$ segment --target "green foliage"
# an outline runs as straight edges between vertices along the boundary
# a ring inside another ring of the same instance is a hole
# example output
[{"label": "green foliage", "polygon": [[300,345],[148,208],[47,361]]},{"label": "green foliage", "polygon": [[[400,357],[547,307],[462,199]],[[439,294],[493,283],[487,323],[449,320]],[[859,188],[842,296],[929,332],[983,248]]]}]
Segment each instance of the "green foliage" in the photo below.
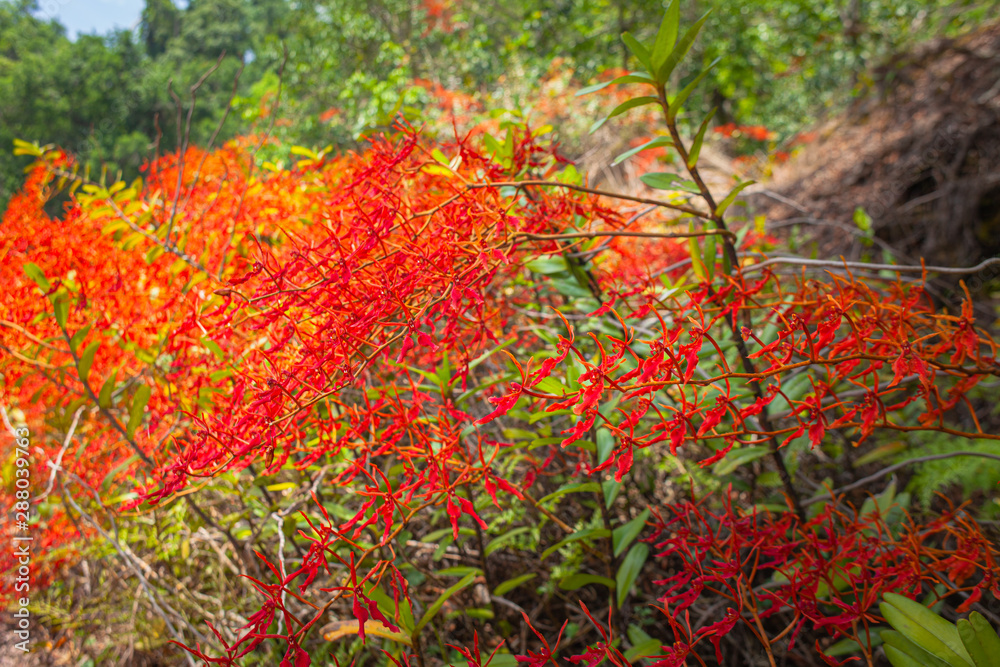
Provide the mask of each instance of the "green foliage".
[{"label": "green foliage", "polygon": [[[78,156],[96,174],[102,165],[130,180],[158,142],[162,152],[177,147],[176,106],[167,89],[169,83],[181,100],[183,117],[191,104],[189,88],[226,52],[221,66],[199,89],[192,121],[191,142],[205,144],[224,115],[241,62],[246,63],[236,91],[241,110],[227,121],[219,139],[252,130],[265,130],[279,89],[277,72],[284,61],[280,114],[293,122],[271,129],[286,144],[351,147],[366,129],[388,125],[397,111],[418,110],[431,101],[426,89],[411,83],[421,79],[518,107],[557,59],[584,81],[610,67],[631,68],[645,58],[656,76],[681,83],[697,127],[710,107],[718,106],[715,123],[763,124],[787,137],[819,113],[848,101],[852,85],[863,89],[865,69],[915,40],[973,25],[984,17],[988,3],[958,3],[953,0],[880,0],[850,5],[858,10],[803,0],[770,0],[752,5],[730,0],[672,3],[664,19],[661,2],[605,3],[565,0],[555,4],[460,2],[439,10],[402,0],[291,3],[286,0],[193,0],[181,9],[171,0],[147,0],[138,34],[124,32],[69,40],[59,24],[37,18],[34,0],[0,1],[0,205],[10,197],[28,160],[7,154],[14,138],[57,144]],[[638,40],[652,46],[640,58],[628,52]],[[698,21],[710,8],[714,14],[697,41]],[[648,31],[666,26],[659,39]],[[634,31],[622,44],[619,33]]]},{"label": "green foliage", "polygon": [[994,667],[1000,663],[1000,637],[981,614],[973,612],[968,619],[960,619],[956,626],[918,602],[897,594],[886,593],[879,610],[893,629],[880,632],[886,653],[893,667],[939,666],[954,667]]}]

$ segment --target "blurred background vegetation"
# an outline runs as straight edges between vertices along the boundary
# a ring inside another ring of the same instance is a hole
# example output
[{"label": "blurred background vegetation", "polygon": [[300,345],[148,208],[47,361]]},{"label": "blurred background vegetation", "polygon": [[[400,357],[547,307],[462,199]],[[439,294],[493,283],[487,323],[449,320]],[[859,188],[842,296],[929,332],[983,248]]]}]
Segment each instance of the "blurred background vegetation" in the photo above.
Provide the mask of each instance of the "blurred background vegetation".
[{"label": "blurred background vegetation", "polygon": [[[147,0],[138,28],[70,39],[59,22],[44,19],[36,0],[0,0],[0,207],[18,187],[27,158],[11,155],[14,138],[56,144],[74,153],[94,170],[103,166],[130,179],[157,147],[166,152],[178,146],[178,103],[185,121],[192,103],[191,86],[218,62],[218,67],[198,90],[191,120],[191,141],[205,145],[232,105],[218,139],[268,128],[281,85],[279,121],[271,131],[282,143],[351,149],[364,129],[384,123],[399,110],[417,112],[430,101],[426,82],[479,97],[490,107],[522,107],[540,79],[556,67],[583,83],[610,68],[634,68],[618,36],[626,29],[642,33],[655,25],[664,5],[658,0],[615,3],[608,0],[309,0],[190,0],[182,8],[170,0]],[[716,11],[685,70],[676,74],[680,82],[718,56],[725,56],[711,74],[701,106],[720,106],[718,122],[765,126],[781,137],[789,137],[808,123],[846,104],[865,83],[864,71],[893,53],[928,37],[956,34],[988,17],[997,3],[968,0],[760,0],[694,0],[684,3],[685,22],[695,18],[711,5]]]}]

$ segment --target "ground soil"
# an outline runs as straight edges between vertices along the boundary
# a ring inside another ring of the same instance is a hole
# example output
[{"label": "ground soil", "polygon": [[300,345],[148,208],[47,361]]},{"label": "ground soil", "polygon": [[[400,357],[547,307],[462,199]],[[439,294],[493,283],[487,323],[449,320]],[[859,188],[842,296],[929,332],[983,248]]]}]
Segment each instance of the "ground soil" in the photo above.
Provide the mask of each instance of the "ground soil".
[{"label": "ground soil", "polygon": [[[815,138],[801,153],[775,171],[772,179],[752,197],[752,204],[771,221],[802,221],[801,229],[812,229],[821,256],[857,258],[867,253],[880,260],[879,247],[890,249],[898,261],[917,262],[923,257],[929,265],[972,266],[1000,254],[1000,26],[999,22],[957,39],[939,39],[893,59],[873,73],[864,93],[846,113],[816,129]],[[995,289],[1000,270],[997,266],[965,279],[972,291]],[[852,219],[858,207],[870,216],[877,244],[864,244]]]}]

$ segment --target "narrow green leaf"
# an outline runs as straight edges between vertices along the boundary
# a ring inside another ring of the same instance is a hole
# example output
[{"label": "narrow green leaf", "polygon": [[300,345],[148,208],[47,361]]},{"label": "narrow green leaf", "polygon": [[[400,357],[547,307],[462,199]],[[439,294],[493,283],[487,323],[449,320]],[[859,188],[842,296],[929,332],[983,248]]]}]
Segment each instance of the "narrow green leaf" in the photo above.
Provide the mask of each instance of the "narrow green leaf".
[{"label": "narrow green leaf", "polygon": [[[369,598],[376,601],[377,605],[389,619],[392,619],[396,611],[396,601],[378,586],[373,584],[366,593]],[[399,611],[399,623],[407,632],[407,634],[412,634],[414,624],[414,620],[410,604],[406,596],[400,596],[398,601]]]},{"label": "narrow green leaf", "polygon": [[491,356],[497,352],[517,342],[518,338],[511,338],[511,339],[486,352],[469,362],[468,366],[470,370],[474,369],[485,361]]},{"label": "narrow green leaf", "polygon": [[629,591],[636,580],[649,554],[649,546],[644,543],[638,543],[631,548],[622,563],[616,575],[617,597],[618,606],[621,607]]},{"label": "narrow green leaf", "polygon": [[652,79],[646,72],[634,72],[629,74],[621,76],[609,81],[591,85],[579,90],[575,95],[577,97],[583,96],[603,89],[608,86],[629,83],[637,83],[654,84]]},{"label": "narrow green leaf", "polygon": [[56,321],[62,329],[66,328],[68,313],[68,299],[64,296],[57,296],[54,300],[54,310]]},{"label": "narrow green leaf", "polygon": [[100,345],[100,341],[94,341],[88,345],[79,358],[78,368],[78,372],[81,382],[86,383],[88,379],[90,370],[92,366],[96,352]]},{"label": "narrow green leaf", "polygon": [[207,337],[202,337],[201,342],[204,347],[211,351],[216,358],[221,361],[225,361],[225,354],[219,344],[206,336]]},{"label": "narrow green leaf", "polygon": [[127,423],[126,431],[129,438],[133,438],[135,432],[142,420],[144,409],[149,400],[151,393],[151,388],[147,385],[141,384],[134,395],[130,410],[129,419]]},{"label": "narrow green leaf", "polygon": [[471,566],[456,566],[435,571],[435,575],[440,576],[466,576],[470,574],[479,575],[483,574],[483,571],[479,568]]},{"label": "narrow green leaf", "polygon": [[472,584],[477,575],[473,572],[465,576],[458,582],[444,591],[425,612],[416,626],[414,630],[415,634],[420,632],[433,618],[438,612],[447,600],[455,594]]},{"label": "narrow green leaf", "polygon": [[[651,73],[656,75],[661,69],[673,50],[677,40],[680,19],[679,0],[672,0],[667,8],[656,36],[653,48],[650,55]],[[658,82],[662,83],[666,81],[657,76]]]},{"label": "narrow green leaf", "polygon": [[669,55],[660,66],[656,67],[653,73],[658,83],[666,83],[675,68],[687,54],[693,44],[705,22],[712,11],[709,10],[691,27],[677,43]]},{"label": "narrow green leaf", "polygon": [[681,175],[668,172],[653,172],[640,175],[640,179],[644,184],[653,189],[675,191],[680,190],[697,193],[698,189],[697,185],[690,181],[684,179]]},{"label": "narrow green leaf", "polygon": [[530,531],[532,527],[526,526],[516,528],[501,535],[492,540],[485,546],[484,555],[488,556],[508,542],[519,535],[523,534]]},{"label": "narrow green leaf", "polygon": [[971,659],[964,647],[956,627],[918,602],[894,593],[886,593],[883,597],[884,602],[879,605],[880,610],[887,622],[905,638],[946,662],[961,667],[971,664]]},{"label": "narrow green leaf", "polygon": [[996,658],[1000,658],[1000,637],[993,628],[981,614],[977,612],[973,612],[968,619],[976,633],[978,641],[983,647],[987,654]]},{"label": "narrow green leaf", "polygon": [[594,493],[600,491],[600,485],[596,482],[578,482],[574,483],[569,483],[564,485],[555,491],[545,496],[537,502],[541,505],[561,497],[570,493]]},{"label": "narrow green leaf", "polygon": [[632,98],[621,103],[609,114],[608,119],[613,118],[635,108],[659,102],[657,97],[651,96],[639,96],[641,97]]},{"label": "narrow green leaf", "polygon": [[572,542],[582,540],[594,540],[608,537],[612,534],[609,530],[602,528],[593,528],[576,532],[565,538],[556,544],[545,550],[541,555],[541,559],[543,560],[553,553]]},{"label": "narrow green leaf", "polygon": [[614,166],[643,151],[648,149],[660,147],[673,146],[672,140],[668,137],[657,137],[637,147],[628,150],[616,157],[610,165]]},{"label": "narrow green leaf", "polygon": [[564,272],[568,270],[566,260],[562,257],[545,257],[532,260],[525,263],[525,267],[535,273],[543,275],[551,275]]},{"label": "narrow green leaf", "polygon": [[622,553],[628,546],[642,531],[650,514],[649,507],[638,516],[621,526],[615,529],[612,534],[613,550],[613,555],[616,557]]},{"label": "narrow green leaf", "polygon": [[658,640],[651,638],[634,645],[623,654],[630,663],[634,663],[637,659],[649,657],[657,655],[661,652],[662,647],[662,643]]},{"label": "narrow green leaf", "polygon": [[658,102],[657,97],[647,96],[639,96],[641,97],[632,98],[620,104],[606,117],[594,123],[587,132],[591,134],[601,127],[605,123],[612,118],[616,117],[634,108],[640,107]]},{"label": "narrow green leaf", "polygon": [[640,43],[636,38],[626,31],[622,35],[622,39],[632,54],[636,57],[651,76],[654,74],[650,61],[650,54],[647,48]]},{"label": "narrow green leaf", "polygon": [[537,577],[537,573],[531,572],[505,581],[497,585],[493,593],[494,595],[501,596],[528,581]]},{"label": "narrow green leaf", "polygon": [[731,451],[727,456],[716,464],[713,471],[713,474],[720,477],[730,474],[741,466],[763,457],[767,455],[770,451],[769,447],[761,446],[749,446]]},{"label": "narrow green leaf", "polygon": [[290,489],[295,488],[299,485],[294,482],[283,482],[279,483],[268,485],[264,487],[267,491],[272,492],[284,491]]},{"label": "narrow green leaf", "polygon": [[901,441],[896,441],[879,446],[857,459],[854,463],[855,467],[860,467],[906,450],[907,444]]},{"label": "narrow green leaf", "polygon": [[718,216],[722,216],[726,210],[735,200],[738,195],[747,187],[755,183],[753,180],[748,180],[736,186],[717,206],[716,213]]},{"label": "narrow green leaf", "polygon": [[22,269],[26,275],[30,278],[41,288],[43,292],[48,292],[51,288],[51,284],[46,277],[42,269],[35,264],[30,262],[23,264]]},{"label": "narrow green leaf", "polygon": [[710,122],[719,108],[715,106],[702,122],[696,135],[690,146],[687,167],[692,168],[697,164],[706,131]]},{"label": "narrow green leaf", "polygon": [[[700,279],[706,279],[706,274],[705,267],[702,258],[701,250],[698,241],[698,237],[690,237],[688,240],[689,251],[692,261],[692,268],[696,276]],[[695,231],[693,222],[689,222],[689,232]]]},{"label": "narrow green leaf", "polygon": [[117,370],[112,375],[107,378],[100,391],[98,399],[99,408],[106,409],[111,407],[112,399],[112,395],[117,375]]},{"label": "narrow green leaf", "polygon": [[119,474],[125,470],[140,457],[136,454],[133,455],[109,471],[102,480],[101,487],[101,496],[105,495],[110,489],[113,482],[118,478]]},{"label": "narrow green leaf", "polygon": [[704,242],[703,259],[705,265],[706,275],[706,280],[710,282],[714,279],[716,260],[717,236],[713,235],[705,236]]},{"label": "narrow green leaf", "polygon": [[581,574],[573,574],[559,581],[559,587],[564,590],[576,590],[584,586],[592,584],[600,584],[612,590],[615,589],[616,583],[609,578],[597,575]]},{"label": "narrow green leaf", "polygon": [[76,350],[91,330],[92,326],[88,324],[73,335],[70,340],[70,347],[72,350]]},{"label": "narrow green leaf", "polygon": [[942,660],[896,631],[887,630],[880,633],[884,643],[884,649],[893,667],[961,667],[961,663],[955,664]]},{"label": "narrow green leaf", "polygon": [[[991,661],[988,656],[985,648],[979,640],[977,633],[969,620],[965,619],[959,619],[956,624],[959,634],[964,646],[972,659],[973,663],[976,667],[991,667],[998,663],[995,661]],[[1000,655],[996,657],[1000,661]]]},{"label": "narrow green leaf", "polygon": [[[831,645],[823,651],[824,655],[832,657],[838,657],[852,655],[862,652],[863,648],[862,644],[852,639],[843,639]],[[871,641],[869,648],[870,650],[883,644],[882,637],[878,634],[882,630],[888,630],[888,628],[878,627],[871,627],[868,634]],[[863,633],[861,638],[864,639]]]},{"label": "narrow green leaf", "polygon": [[609,509],[614,502],[619,493],[622,486],[622,482],[618,482],[613,479],[609,479],[601,483],[606,508]]},{"label": "narrow green leaf", "polygon": [[690,96],[696,87],[721,59],[721,57],[712,61],[707,68],[701,72],[679,92],[675,98],[669,102],[668,115],[671,121],[675,119],[683,105]]}]

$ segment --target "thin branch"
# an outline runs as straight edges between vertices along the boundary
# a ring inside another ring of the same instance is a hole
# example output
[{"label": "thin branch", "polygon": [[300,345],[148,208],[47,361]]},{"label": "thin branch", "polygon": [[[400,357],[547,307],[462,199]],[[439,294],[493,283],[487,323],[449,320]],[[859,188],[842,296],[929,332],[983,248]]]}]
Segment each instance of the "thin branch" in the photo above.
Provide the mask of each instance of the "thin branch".
[{"label": "thin branch", "polygon": [[727,230],[712,229],[695,232],[688,232],[678,233],[611,231],[579,232],[556,234],[537,234],[522,232],[511,235],[511,239],[538,240],[556,240],[580,238],[587,239],[605,237],[667,238],[689,238],[711,236],[719,236],[736,237],[733,233]]},{"label": "thin branch", "polygon": [[675,204],[657,199],[635,196],[566,183],[558,181],[540,180],[525,180],[523,181],[507,181],[483,183],[473,183],[465,185],[465,189],[538,186],[543,187],[561,187],[580,192],[622,200],[637,202],[677,211],[703,219],[711,219],[710,214],[694,208]]},{"label": "thin branch", "polygon": [[921,273],[925,271],[944,274],[961,275],[975,274],[992,266],[1000,266],[1000,257],[990,258],[974,266],[966,267],[928,266],[877,264],[870,263],[813,259],[794,257],[775,257],[752,265],[743,267],[742,272],[746,274],[760,271],[769,266],[779,264],[786,264],[806,266],[877,271],[892,271],[904,273]]},{"label": "thin branch", "polygon": [[906,460],[882,469],[853,483],[833,490],[826,494],[821,494],[808,499],[802,504],[807,505],[826,500],[867,484],[892,473],[908,465],[963,456],[977,457],[1000,461],[1000,455],[963,450],[941,454],[930,455]]}]

